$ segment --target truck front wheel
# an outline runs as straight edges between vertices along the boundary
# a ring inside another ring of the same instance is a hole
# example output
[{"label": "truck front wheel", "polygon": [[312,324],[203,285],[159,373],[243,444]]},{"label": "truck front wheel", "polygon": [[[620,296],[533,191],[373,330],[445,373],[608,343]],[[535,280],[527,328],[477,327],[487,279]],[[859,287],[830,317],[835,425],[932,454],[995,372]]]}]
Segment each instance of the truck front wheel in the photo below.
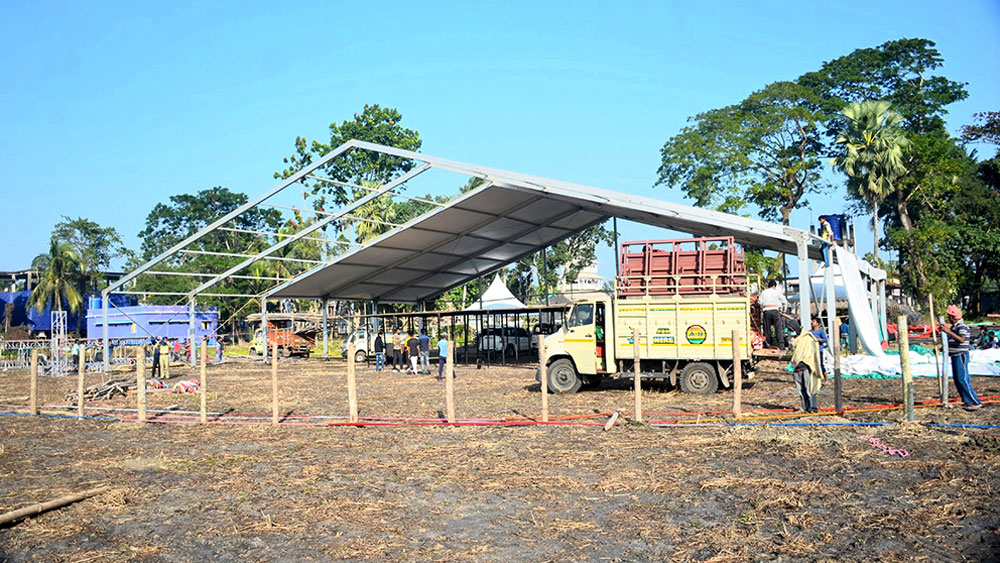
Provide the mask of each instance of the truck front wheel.
[{"label": "truck front wheel", "polygon": [[547,374],[549,391],[553,393],[565,394],[578,392],[582,385],[582,382],[576,371],[574,366],[570,360],[564,358],[552,362],[548,367]]},{"label": "truck front wheel", "polygon": [[715,369],[709,364],[701,362],[694,362],[685,366],[680,376],[680,386],[682,391],[686,393],[701,394],[712,394],[717,392],[719,384],[718,378]]}]

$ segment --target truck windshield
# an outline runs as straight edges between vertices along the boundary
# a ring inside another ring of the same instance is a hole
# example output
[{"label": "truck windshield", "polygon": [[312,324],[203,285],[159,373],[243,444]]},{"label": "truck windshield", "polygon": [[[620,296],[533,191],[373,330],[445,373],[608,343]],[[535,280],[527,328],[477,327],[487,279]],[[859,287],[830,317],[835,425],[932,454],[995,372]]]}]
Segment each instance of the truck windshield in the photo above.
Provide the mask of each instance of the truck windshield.
[{"label": "truck windshield", "polygon": [[583,326],[593,324],[593,310],[594,306],[591,302],[586,304],[577,304],[574,308],[570,316],[568,323],[568,327]]}]

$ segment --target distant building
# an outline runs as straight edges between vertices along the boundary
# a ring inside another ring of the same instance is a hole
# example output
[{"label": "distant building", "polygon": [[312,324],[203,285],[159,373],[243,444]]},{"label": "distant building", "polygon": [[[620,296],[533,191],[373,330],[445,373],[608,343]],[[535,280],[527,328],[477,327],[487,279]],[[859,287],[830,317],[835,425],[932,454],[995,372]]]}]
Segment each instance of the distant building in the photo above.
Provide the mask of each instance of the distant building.
[{"label": "distant building", "polygon": [[561,282],[558,287],[558,292],[569,296],[579,293],[599,292],[603,289],[604,280],[598,272],[596,260],[593,264],[582,269],[579,273],[576,280],[572,283]]},{"label": "distant building", "polygon": [[[111,307],[108,312],[109,338],[137,338],[164,337],[183,340],[188,339],[189,319],[189,308],[184,305],[140,305],[124,307]],[[214,306],[207,309],[195,309],[195,340],[216,334],[218,322],[218,309]],[[87,334],[89,338],[101,338],[103,334],[103,315],[100,298],[92,298],[87,314]]]}]

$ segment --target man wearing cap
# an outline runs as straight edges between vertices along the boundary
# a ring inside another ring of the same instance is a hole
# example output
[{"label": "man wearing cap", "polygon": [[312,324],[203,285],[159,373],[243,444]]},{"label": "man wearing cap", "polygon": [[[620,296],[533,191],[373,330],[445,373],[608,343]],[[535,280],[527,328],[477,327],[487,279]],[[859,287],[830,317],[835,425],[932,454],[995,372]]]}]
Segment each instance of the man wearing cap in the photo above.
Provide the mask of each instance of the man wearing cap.
[{"label": "man wearing cap", "polygon": [[975,410],[983,407],[972,386],[968,371],[970,343],[970,329],[962,318],[962,310],[956,305],[952,304],[945,309],[951,323],[942,325],[940,330],[948,336],[948,346],[954,382],[958,392],[963,402],[963,408],[970,410]]},{"label": "man wearing cap", "polygon": [[764,334],[768,348],[778,348],[784,352],[785,348],[784,325],[780,314],[782,307],[788,305],[785,296],[777,290],[775,280],[770,280],[767,285],[767,289],[760,294],[758,301],[763,312],[763,322]]}]

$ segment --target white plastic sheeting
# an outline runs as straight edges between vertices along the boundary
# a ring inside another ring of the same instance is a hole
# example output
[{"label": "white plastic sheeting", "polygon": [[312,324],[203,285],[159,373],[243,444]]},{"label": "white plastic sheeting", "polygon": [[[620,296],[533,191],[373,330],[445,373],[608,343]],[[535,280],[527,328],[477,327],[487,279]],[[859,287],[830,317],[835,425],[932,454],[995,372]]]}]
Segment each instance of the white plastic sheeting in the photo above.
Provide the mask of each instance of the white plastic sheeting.
[{"label": "white plastic sheeting", "polygon": [[855,256],[848,249],[834,244],[836,256],[847,293],[851,321],[856,328],[860,345],[869,354],[879,358],[886,357],[881,347],[878,326],[871,308]]},{"label": "white plastic sheeting", "polygon": [[[883,355],[879,357],[858,354],[845,357],[841,359],[841,371],[843,375],[866,375],[879,373],[889,376],[901,375],[900,357],[896,355]],[[970,375],[1000,375],[1000,349],[991,350],[972,350],[970,356],[969,371]],[[909,354],[912,376],[917,377],[937,377],[937,372],[934,362],[936,357],[932,354],[921,354],[910,350]],[[941,354],[936,358],[941,361]]]}]

